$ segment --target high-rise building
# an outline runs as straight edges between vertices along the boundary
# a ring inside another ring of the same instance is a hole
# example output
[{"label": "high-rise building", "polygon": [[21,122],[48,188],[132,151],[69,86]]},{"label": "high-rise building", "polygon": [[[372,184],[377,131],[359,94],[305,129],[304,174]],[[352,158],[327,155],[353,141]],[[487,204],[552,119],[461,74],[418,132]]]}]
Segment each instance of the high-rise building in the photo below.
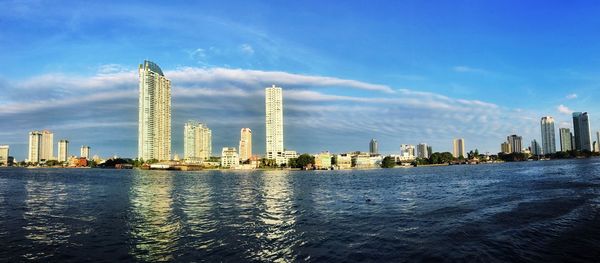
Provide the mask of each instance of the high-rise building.
[{"label": "high-rise building", "polygon": [[369,153],[373,155],[378,154],[379,154],[378,145],[378,144],[377,140],[373,138],[370,142],[369,145]]},{"label": "high-rise building", "polygon": [[144,61],[144,63],[139,65],[139,115],[138,138],[138,158],[146,160],[154,159],[159,160],[169,160],[171,155],[171,82],[166,78],[158,65],[149,61]]},{"label": "high-rise building", "polygon": [[598,149],[595,151],[600,152],[600,131],[597,131],[596,134],[596,141],[598,145],[597,149],[598,147]]},{"label": "high-rise building", "polygon": [[534,139],[531,143],[531,147],[530,145],[532,155],[537,156],[542,155],[543,153],[541,148],[538,142]]},{"label": "high-rise building", "polygon": [[235,147],[224,147],[222,148],[221,161],[221,166],[224,167],[228,168],[237,166],[239,163],[239,157],[237,151]]},{"label": "high-rise building", "polygon": [[555,128],[554,121],[553,117],[549,116],[541,117],[541,132],[542,144],[543,154],[552,154],[556,152]]},{"label": "high-rise building", "polygon": [[45,130],[43,131],[33,131],[29,133],[29,144],[28,161],[33,163],[37,163],[41,161],[53,160],[53,133],[49,131]]},{"label": "high-rise building", "polygon": [[462,138],[457,138],[453,140],[453,155],[455,158],[459,158],[460,156],[465,157],[466,157],[465,140]]},{"label": "high-rise building", "polygon": [[503,142],[501,145],[501,152],[507,154],[511,153],[512,152],[511,145],[507,142]]},{"label": "high-rise building", "polygon": [[560,128],[559,130],[559,134],[561,151],[565,152],[570,151],[573,149],[572,146],[572,135],[569,128]]},{"label": "high-rise building", "polygon": [[252,132],[250,128],[242,128],[240,132],[239,153],[240,159],[243,163],[252,157]]},{"label": "high-rise building", "polygon": [[508,144],[510,145],[511,153],[521,153],[522,151],[522,137],[517,135],[513,135],[515,134],[508,136],[507,139]]},{"label": "high-rise building", "polygon": [[58,161],[61,162],[66,162],[68,159],[68,147],[69,141],[67,140],[60,140],[58,143]]},{"label": "high-rise building", "polygon": [[188,121],[184,126],[184,159],[191,161],[203,161],[207,160],[211,157],[212,153],[212,131],[204,123],[200,123],[195,121]]},{"label": "high-rise building", "polygon": [[270,87],[265,88],[265,98],[266,136],[266,159],[275,159],[283,154],[284,149],[283,128],[283,112],[282,89],[283,88],[273,85]]},{"label": "high-rise building", "polygon": [[0,145],[0,166],[8,166],[9,164],[9,146],[7,145]]},{"label": "high-rise building", "polygon": [[417,157],[420,158],[429,158],[431,154],[429,151],[429,148],[427,144],[425,143],[421,143],[417,145]]},{"label": "high-rise building", "polygon": [[588,113],[586,112],[576,112],[572,113],[573,119],[575,145],[575,149],[579,151],[587,150],[588,151],[592,151],[591,135],[590,128]]},{"label": "high-rise building", "polygon": [[428,154],[428,158],[430,158],[433,153],[432,146],[428,146],[427,148]]},{"label": "high-rise building", "polygon": [[90,148],[91,147],[83,145],[85,146],[81,146],[80,153],[80,157],[84,158],[88,160],[90,159]]}]

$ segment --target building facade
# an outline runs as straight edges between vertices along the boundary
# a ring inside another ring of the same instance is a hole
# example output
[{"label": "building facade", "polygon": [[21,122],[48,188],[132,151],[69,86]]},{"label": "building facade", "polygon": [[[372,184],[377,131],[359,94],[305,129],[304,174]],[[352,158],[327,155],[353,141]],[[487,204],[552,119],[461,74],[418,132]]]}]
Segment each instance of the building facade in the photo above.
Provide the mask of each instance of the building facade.
[{"label": "building facade", "polygon": [[171,82],[166,78],[158,65],[149,61],[144,61],[144,63],[139,65],[139,115],[138,138],[138,158],[146,160],[154,159],[159,160],[169,160],[171,155]]},{"label": "building facade", "polygon": [[535,140],[532,140],[530,148],[531,148],[531,154],[535,156],[539,156],[544,154],[541,147],[540,146],[538,142],[534,139]]},{"label": "building facade", "polygon": [[33,131],[29,133],[29,142],[28,161],[34,163],[38,163],[42,161],[45,161],[54,159],[53,154],[53,133],[47,130],[42,131]]},{"label": "building facade", "polygon": [[592,151],[591,135],[590,128],[589,117],[587,112],[574,112],[572,116],[573,116],[573,121],[575,146],[575,150],[582,151],[586,150],[588,151]]},{"label": "building facade", "polygon": [[239,153],[240,159],[242,162],[246,162],[248,160],[252,157],[252,132],[250,128],[242,128],[240,132]]},{"label": "building facade", "polygon": [[507,142],[503,142],[501,145],[501,152],[507,154],[511,153],[512,152],[511,147],[511,145]]},{"label": "building facade", "polygon": [[221,166],[225,168],[230,168],[237,167],[239,164],[239,156],[235,147],[224,147],[222,148],[221,159]]},{"label": "building facade", "polygon": [[429,158],[431,154],[431,152],[429,152],[429,148],[427,144],[423,143],[421,143],[417,145],[417,157],[420,158]]},{"label": "building facade", "polygon": [[466,157],[465,140],[462,138],[457,138],[453,140],[453,155],[455,158],[459,158],[460,156],[465,157]]},{"label": "building facade", "polygon": [[572,146],[573,144],[572,140],[572,135],[569,128],[560,128],[559,131],[560,145],[561,151],[565,152],[573,150]]},{"label": "building facade", "polygon": [[0,166],[8,166],[9,164],[9,146],[7,145],[0,145]]},{"label": "building facade", "polygon": [[373,138],[370,142],[369,145],[369,153],[372,155],[379,154],[378,144],[377,140]]},{"label": "building facade", "polygon": [[331,168],[332,166],[332,161],[331,163],[332,155],[328,152],[322,152],[322,153],[315,155],[315,169],[320,170],[327,170]]},{"label": "building facade", "polygon": [[68,149],[69,141],[67,140],[60,140],[58,143],[58,154],[57,158],[59,162],[67,162],[68,160]]},{"label": "building facade", "polygon": [[542,148],[543,154],[552,154],[556,152],[555,128],[554,119],[550,116],[546,116],[541,118],[540,125],[541,123],[541,128]]},{"label": "building facade", "polygon": [[184,159],[188,161],[205,161],[209,159],[212,155],[212,131],[208,128],[206,124],[193,121],[188,121],[184,126]]},{"label": "building facade", "polygon": [[517,135],[513,135],[515,134],[508,136],[507,139],[508,144],[510,145],[511,153],[521,153],[522,151],[522,137]]},{"label": "building facade", "polygon": [[266,159],[275,159],[282,156],[284,149],[283,117],[283,111],[282,88],[272,85],[272,87],[265,88],[265,105],[266,131],[265,129],[266,137]]},{"label": "building facade", "polygon": [[84,146],[86,145],[82,146],[81,147],[80,152],[80,156],[81,158],[85,158],[87,160],[91,159],[90,158],[90,149],[92,149],[88,146]]}]

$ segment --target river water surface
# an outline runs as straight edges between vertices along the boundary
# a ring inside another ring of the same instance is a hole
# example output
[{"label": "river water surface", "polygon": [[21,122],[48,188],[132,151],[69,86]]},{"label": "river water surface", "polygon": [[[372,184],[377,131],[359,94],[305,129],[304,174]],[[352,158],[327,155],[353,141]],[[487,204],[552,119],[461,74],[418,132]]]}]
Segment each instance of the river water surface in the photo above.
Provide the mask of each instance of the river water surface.
[{"label": "river water surface", "polygon": [[267,261],[349,262],[454,261],[600,261],[600,159],[549,161],[482,165],[339,171],[212,171],[190,172],[88,169],[0,169],[0,260],[4,262],[32,261],[183,261],[228,262]]}]

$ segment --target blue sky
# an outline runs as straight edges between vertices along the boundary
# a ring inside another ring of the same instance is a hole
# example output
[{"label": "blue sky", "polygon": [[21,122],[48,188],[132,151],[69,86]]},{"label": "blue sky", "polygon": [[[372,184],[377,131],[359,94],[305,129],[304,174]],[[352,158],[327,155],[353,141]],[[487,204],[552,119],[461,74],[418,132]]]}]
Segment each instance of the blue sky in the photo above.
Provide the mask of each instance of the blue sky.
[{"label": "blue sky", "polygon": [[135,156],[137,139],[137,65],[147,58],[158,63],[173,82],[173,152],[182,153],[182,123],[190,119],[206,122],[213,130],[214,155],[224,146],[237,146],[240,127],[250,127],[254,132],[254,153],[264,153],[264,109],[263,88],[271,83],[284,87],[286,148],[303,152],[367,150],[369,139],[377,138],[384,153],[398,153],[400,144],[430,143],[436,151],[450,151],[453,137],[465,137],[468,148],[496,153],[506,136],[513,133],[522,134],[527,142],[540,137],[539,118],[547,115],[554,116],[560,127],[570,127],[570,111],[589,111],[593,131],[600,129],[600,106],[592,99],[598,95],[600,75],[600,36],[596,33],[600,25],[600,5],[587,1],[394,1],[211,1],[192,3],[185,1],[156,2],[58,1],[0,1],[0,133],[0,144],[10,144],[12,154],[19,160],[26,157],[28,130],[52,129],[56,140],[66,138],[71,141],[71,154],[77,154],[79,145],[91,145],[93,154]]}]

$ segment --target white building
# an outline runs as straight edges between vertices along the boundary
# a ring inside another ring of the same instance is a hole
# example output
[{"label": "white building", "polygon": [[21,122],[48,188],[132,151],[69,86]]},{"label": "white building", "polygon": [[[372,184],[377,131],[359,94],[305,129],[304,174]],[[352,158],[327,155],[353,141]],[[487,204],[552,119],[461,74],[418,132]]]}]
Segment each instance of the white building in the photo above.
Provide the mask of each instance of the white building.
[{"label": "white building", "polygon": [[416,154],[415,147],[414,145],[402,144],[400,147],[400,151],[402,159],[402,161],[413,160],[416,158]]},{"label": "white building", "polygon": [[149,61],[144,61],[144,63],[139,65],[139,115],[138,138],[138,158],[146,160],[154,159],[162,161],[165,160],[170,160],[171,152],[171,84],[170,80],[166,79],[162,71],[158,65]]},{"label": "white building", "polygon": [[239,164],[239,158],[236,147],[224,147],[222,148],[221,161],[221,166],[225,168],[234,168],[238,166]]},{"label": "white building", "polygon": [[296,151],[286,150],[288,151],[283,151],[280,155],[275,158],[276,165],[279,166],[284,165],[282,164],[287,164],[289,159],[294,158],[298,158],[298,155]]},{"label": "white building", "polygon": [[240,159],[243,163],[252,157],[252,132],[250,128],[242,128],[240,132],[239,153]]},{"label": "white building", "polygon": [[283,154],[284,149],[283,128],[283,115],[282,92],[282,88],[274,86],[265,88],[265,98],[266,136],[266,159],[275,159]]},{"label": "white building", "polygon": [[458,157],[462,156],[466,158],[465,140],[462,138],[457,138],[453,140],[453,156],[456,158],[460,158]]},{"label": "white building", "polygon": [[338,169],[348,169],[352,168],[352,155],[348,154],[338,154],[336,157],[336,165]]},{"label": "white building", "polygon": [[0,145],[0,166],[8,166],[9,150],[9,146],[7,145]]},{"label": "white building", "polygon": [[88,161],[90,158],[90,147],[88,146],[81,146],[80,153],[80,157],[86,158]]},{"label": "white building", "polygon": [[69,141],[67,140],[60,140],[58,143],[58,161],[61,162],[65,162],[67,161],[69,156],[68,153],[68,149]]},{"label": "white building", "polygon": [[552,154],[556,152],[555,128],[553,117],[549,116],[541,117],[541,123],[540,121],[541,127],[542,149],[542,154]]},{"label": "white building", "polygon": [[53,133],[49,131],[46,130],[42,131],[33,131],[29,133],[29,144],[28,161],[33,163],[37,163],[41,161],[52,160],[53,158]]},{"label": "white building", "polygon": [[205,124],[194,121],[188,121],[184,127],[184,159],[191,162],[198,161],[200,162],[208,160],[212,155],[212,132]]}]

